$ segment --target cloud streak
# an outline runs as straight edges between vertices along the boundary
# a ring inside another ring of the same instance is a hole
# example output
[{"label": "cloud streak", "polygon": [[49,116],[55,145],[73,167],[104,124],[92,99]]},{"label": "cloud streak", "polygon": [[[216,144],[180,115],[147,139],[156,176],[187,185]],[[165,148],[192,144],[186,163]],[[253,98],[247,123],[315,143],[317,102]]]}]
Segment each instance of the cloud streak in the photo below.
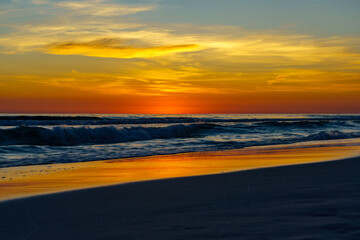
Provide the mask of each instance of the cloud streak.
[{"label": "cloud streak", "polygon": [[47,53],[63,55],[78,55],[95,57],[116,58],[146,58],[166,55],[168,54],[182,52],[189,52],[199,50],[200,46],[195,44],[173,45],[164,46],[146,47],[136,47],[124,45],[119,44],[121,40],[112,38],[106,38],[88,42],[65,42],[50,44],[45,47],[45,52]]},{"label": "cloud streak", "polygon": [[140,12],[147,11],[154,9],[154,6],[136,5],[114,4],[109,4],[102,0],[94,0],[92,1],[67,1],[58,3],[57,6],[65,8],[76,11],[78,15],[79,14],[110,17],[108,16],[121,16],[133,14]]}]

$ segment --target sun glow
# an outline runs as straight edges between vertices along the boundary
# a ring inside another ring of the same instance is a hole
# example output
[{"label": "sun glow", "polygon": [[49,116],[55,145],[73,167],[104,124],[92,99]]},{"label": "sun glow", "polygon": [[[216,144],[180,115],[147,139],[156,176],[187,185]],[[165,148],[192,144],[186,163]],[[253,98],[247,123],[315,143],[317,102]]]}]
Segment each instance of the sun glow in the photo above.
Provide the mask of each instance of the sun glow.
[{"label": "sun glow", "polygon": [[149,114],[184,114],[189,113],[189,107],[185,106],[184,105],[181,101],[179,102],[172,100],[168,100],[164,102],[155,102],[143,107],[144,113]]}]

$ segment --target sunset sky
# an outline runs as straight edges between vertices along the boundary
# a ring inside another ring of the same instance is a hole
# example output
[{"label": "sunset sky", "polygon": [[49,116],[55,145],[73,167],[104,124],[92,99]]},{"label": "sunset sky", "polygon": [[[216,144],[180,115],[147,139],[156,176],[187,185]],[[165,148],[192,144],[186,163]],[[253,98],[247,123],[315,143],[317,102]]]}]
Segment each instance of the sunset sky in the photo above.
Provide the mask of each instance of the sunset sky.
[{"label": "sunset sky", "polygon": [[87,0],[83,1],[43,0],[1,0],[0,8],[0,112],[7,113],[360,113],[360,0],[157,0]]}]

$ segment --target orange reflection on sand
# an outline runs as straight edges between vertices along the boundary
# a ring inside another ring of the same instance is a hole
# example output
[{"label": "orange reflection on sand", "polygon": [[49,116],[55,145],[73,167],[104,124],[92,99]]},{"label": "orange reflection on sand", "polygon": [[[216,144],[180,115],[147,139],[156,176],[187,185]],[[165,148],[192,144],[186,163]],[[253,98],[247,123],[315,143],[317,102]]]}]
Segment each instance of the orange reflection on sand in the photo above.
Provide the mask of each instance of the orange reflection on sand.
[{"label": "orange reflection on sand", "polygon": [[112,160],[80,163],[31,166],[7,168],[0,169],[0,199],[5,200],[20,197],[78,189],[139,181],[168,178],[189,176],[210,174],[266,167],[334,160],[352,156],[360,151],[360,146],[338,146],[334,147],[323,147],[292,149],[278,149],[254,148],[211,152],[189,153],[169,155]]}]

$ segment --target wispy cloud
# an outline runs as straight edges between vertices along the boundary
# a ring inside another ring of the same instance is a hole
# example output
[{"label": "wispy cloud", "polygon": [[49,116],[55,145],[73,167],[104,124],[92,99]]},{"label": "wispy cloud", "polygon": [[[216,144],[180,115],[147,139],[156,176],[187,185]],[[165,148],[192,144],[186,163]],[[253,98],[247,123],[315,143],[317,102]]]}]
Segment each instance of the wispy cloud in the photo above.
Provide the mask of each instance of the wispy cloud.
[{"label": "wispy cloud", "polygon": [[[92,41],[100,36],[103,38],[111,38],[118,37],[119,33],[129,28],[136,29],[143,25],[139,24],[125,21],[119,23],[106,20],[89,19],[83,20],[79,20],[75,22],[71,22],[71,18],[64,18],[61,23],[27,24],[20,27],[14,27],[12,32],[5,35],[0,35],[0,46],[2,46],[2,53],[13,54],[38,51],[43,46],[53,42],[86,41]],[[118,32],[118,35],[113,34]]]},{"label": "wispy cloud", "polygon": [[77,11],[78,14],[82,14],[98,16],[122,16],[150,10],[154,9],[154,6],[146,5],[148,6],[142,5],[134,5],[116,4],[106,3],[106,1],[100,0],[95,0],[91,1],[69,1],[61,2],[57,4],[60,7],[62,7]]},{"label": "wispy cloud", "polygon": [[123,45],[119,39],[110,38],[106,38],[88,42],[64,42],[51,44],[45,47],[45,52],[54,54],[67,55],[79,55],[96,57],[117,58],[145,58],[165,55],[173,53],[182,52],[196,51],[200,48],[197,44],[175,45],[159,46],[151,47],[138,47]]}]

